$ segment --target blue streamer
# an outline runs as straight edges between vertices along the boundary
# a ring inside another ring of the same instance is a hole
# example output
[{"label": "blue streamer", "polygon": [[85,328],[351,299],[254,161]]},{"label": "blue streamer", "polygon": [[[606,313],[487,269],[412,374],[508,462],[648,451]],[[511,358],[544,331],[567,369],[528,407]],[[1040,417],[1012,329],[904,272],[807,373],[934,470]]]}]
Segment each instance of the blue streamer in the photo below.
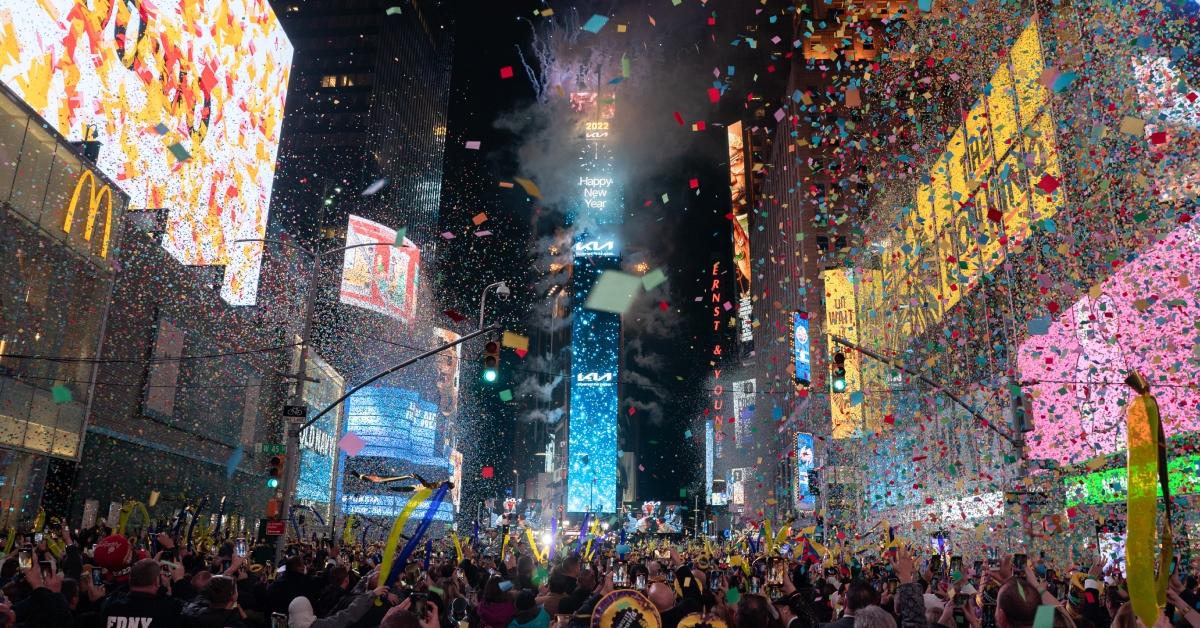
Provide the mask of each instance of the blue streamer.
[{"label": "blue streamer", "polygon": [[428,572],[432,553],[432,537],[426,538],[425,555],[423,560],[422,569],[424,572]]},{"label": "blue streamer", "polygon": [[575,553],[581,555],[584,541],[587,534],[587,526],[590,513],[585,512],[581,525]]},{"label": "blue streamer", "polygon": [[208,502],[209,497],[206,494],[202,499],[197,507],[192,520],[188,528],[186,542],[186,546],[190,552],[193,548],[193,538],[194,528]]},{"label": "blue streamer", "polygon": [[433,495],[428,503],[426,512],[416,530],[393,562],[391,572],[386,581],[387,586],[392,586],[406,565],[408,560],[422,537],[428,529],[442,502],[449,490],[449,484],[443,484]]}]

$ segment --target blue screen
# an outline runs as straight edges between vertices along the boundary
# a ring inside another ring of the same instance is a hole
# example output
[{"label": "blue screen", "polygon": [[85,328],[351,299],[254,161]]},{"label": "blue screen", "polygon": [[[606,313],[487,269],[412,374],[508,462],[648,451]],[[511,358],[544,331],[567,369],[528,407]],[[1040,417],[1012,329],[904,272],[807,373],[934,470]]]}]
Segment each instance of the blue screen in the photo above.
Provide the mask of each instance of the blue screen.
[{"label": "blue screen", "polygon": [[[569,462],[567,489],[567,511],[615,513],[616,506],[618,456],[617,417],[619,408],[618,391],[618,363],[620,318],[619,314],[591,311],[583,307],[583,299],[576,299],[572,328],[572,373],[568,446]],[[602,271],[617,264],[615,260],[600,258],[576,258],[574,275],[574,295],[587,295]]]},{"label": "blue screen", "polygon": [[[341,503],[342,513],[351,513],[368,516],[377,516],[392,517],[401,511],[411,498],[413,494],[391,493],[379,493],[377,494],[353,494],[344,496]],[[447,494],[434,516],[434,520],[443,521],[451,521],[454,515],[451,497]],[[429,501],[414,508],[409,522],[420,521],[428,511]]]},{"label": "blue screen", "polygon": [[812,433],[798,433],[796,444],[797,471],[796,476],[798,510],[805,511],[811,511],[815,509],[815,497],[812,493],[809,485],[808,472],[814,469],[814,443]]},{"label": "blue screen", "polygon": [[299,474],[296,495],[297,499],[324,503],[328,502],[330,494],[330,485],[332,481],[333,463],[332,457],[322,455],[315,451],[302,448],[301,453]]},{"label": "blue screen", "polygon": [[[430,482],[445,480],[450,474],[449,456],[440,445],[438,430],[440,414],[436,403],[424,399],[415,391],[393,387],[367,387],[357,392],[345,402],[346,411],[345,430],[359,436],[366,444],[353,458],[340,452],[337,479],[337,494],[342,511],[367,515],[394,516],[407,502],[412,494],[389,491],[389,486],[412,485],[413,481],[403,481],[392,484],[371,484],[345,477],[349,471],[386,476],[391,476],[417,472]],[[439,519],[452,517],[453,507],[448,498],[435,517]],[[413,516],[418,516],[425,511],[420,506]],[[351,482],[350,491],[346,490],[346,482]]]},{"label": "blue screen", "polygon": [[793,347],[795,371],[795,378],[797,382],[807,383],[811,381],[811,365],[810,350],[809,321],[796,311],[793,315]]}]

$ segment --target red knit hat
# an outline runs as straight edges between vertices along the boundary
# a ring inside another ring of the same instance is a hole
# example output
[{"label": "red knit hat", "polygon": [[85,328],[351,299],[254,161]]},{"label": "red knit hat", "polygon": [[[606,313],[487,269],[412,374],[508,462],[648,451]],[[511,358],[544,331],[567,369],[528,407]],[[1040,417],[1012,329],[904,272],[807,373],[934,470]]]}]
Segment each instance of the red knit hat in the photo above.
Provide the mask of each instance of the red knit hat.
[{"label": "red knit hat", "polygon": [[132,547],[129,541],[124,536],[114,534],[105,538],[96,545],[94,553],[94,559],[97,565],[112,572],[118,572],[129,566],[132,555]]}]

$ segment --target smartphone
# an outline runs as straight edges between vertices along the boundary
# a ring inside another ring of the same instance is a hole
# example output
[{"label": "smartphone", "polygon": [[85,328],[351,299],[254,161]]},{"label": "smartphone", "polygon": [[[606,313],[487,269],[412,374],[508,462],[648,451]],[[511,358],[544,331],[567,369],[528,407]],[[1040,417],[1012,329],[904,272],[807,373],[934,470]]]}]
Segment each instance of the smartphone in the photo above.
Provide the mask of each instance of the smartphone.
[{"label": "smartphone", "polygon": [[242,557],[246,556],[247,550],[247,544],[245,538],[239,538],[236,542],[235,547],[235,551],[236,555]]},{"label": "smartphone", "polygon": [[757,575],[751,577],[748,588],[748,592],[751,594],[756,594],[760,593],[761,589],[761,580]]},{"label": "smartphone", "polygon": [[39,544],[43,542],[44,538],[44,534],[40,532],[33,534],[34,543]]},{"label": "smartphone", "polygon": [[271,615],[272,628],[287,628],[288,620],[288,615],[283,613],[273,612]]},{"label": "smartphone", "polygon": [[966,603],[967,596],[963,594],[956,594],[954,600],[954,607],[952,613],[956,628],[967,628],[968,624],[966,617],[964,608]]},{"label": "smartphone", "polygon": [[638,574],[636,578],[636,588],[639,590],[645,590],[647,582],[646,575],[644,574]]},{"label": "smartphone", "polygon": [[976,560],[973,564],[973,570],[976,577],[981,577],[982,574],[983,562],[982,560]]},{"label": "smartphone", "polygon": [[664,570],[664,577],[665,583],[669,585],[674,583],[674,571],[669,569]]},{"label": "smartphone", "polygon": [[20,550],[18,555],[19,561],[19,568],[22,570],[28,570],[33,568],[33,555],[32,548],[28,547],[25,547]]},{"label": "smartphone", "polygon": [[718,571],[711,571],[708,575],[708,587],[711,592],[718,592],[721,587],[721,582],[722,574]]},{"label": "smartphone", "polygon": [[423,621],[426,619],[427,611],[427,594],[420,592],[415,592],[410,595],[412,602],[411,608],[413,613],[419,620]]},{"label": "smartphone", "polygon": [[940,554],[935,554],[931,556],[929,563],[929,569],[934,575],[938,575],[942,573],[942,563]]},{"label": "smartphone", "polygon": [[786,561],[782,558],[773,556],[770,560],[767,576],[767,581],[768,585],[776,586],[784,584],[786,567]]},{"label": "smartphone", "polygon": [[623,563],[618,565],[614,571],[613,582],[614,586],[625,586],[627,582],[627,566]]},{"label": "smartphone", "polygon": [[897,592],[899,584],[899,579],[894,577],[888,579],[886,584],[888,593],[893,595]]},{"label": "smartphone", "polygon": [[962,556],[952,556],[949,565],[950,576],[953,581],[957,581],[962,578],[963,559]]},{"label": "smartphone", "polygon": [[1027,558],[1026,554],[1023,553],[1013,554],[1012,562],[1012,566],[1015,574],[1024,574]]},{"label": "smartphone", "polygon": [[103,585],[103,580],[102,571],[100,567],[93,567],[91,571],[91,575],[92,583],[94,587],[98,587]]}]

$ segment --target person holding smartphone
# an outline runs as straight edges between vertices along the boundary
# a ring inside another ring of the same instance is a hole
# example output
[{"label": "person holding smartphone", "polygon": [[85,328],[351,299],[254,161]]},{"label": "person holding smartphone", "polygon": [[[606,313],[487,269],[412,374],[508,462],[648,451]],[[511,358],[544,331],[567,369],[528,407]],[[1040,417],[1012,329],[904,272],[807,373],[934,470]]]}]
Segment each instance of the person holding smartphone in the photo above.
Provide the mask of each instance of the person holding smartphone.
[{"label": "person holding smartphone", "polygon": [[127,625],[137,625],[146,628],[177,628],[182,622],[182,603],[179,599],[166,595],[160,594],[161,568],[160,562],[149,558],[137,561],[130,569],[128,592],[112,595],[105,602],[101,611],[102,620],[104,626]]}]

